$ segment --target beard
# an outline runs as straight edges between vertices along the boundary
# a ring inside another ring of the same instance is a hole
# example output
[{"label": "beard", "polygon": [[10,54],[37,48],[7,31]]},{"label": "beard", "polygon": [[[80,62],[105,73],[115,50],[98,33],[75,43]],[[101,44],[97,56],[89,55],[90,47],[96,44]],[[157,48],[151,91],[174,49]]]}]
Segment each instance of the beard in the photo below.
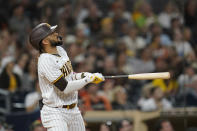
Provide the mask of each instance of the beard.
[{"label": "beard", "polygon": [[60,36],[58,36],[57,35],[58,39],[57,41],[53,40],[50,40],[50,45],[53,47],[59,46],[63,44],[62,37]]}]

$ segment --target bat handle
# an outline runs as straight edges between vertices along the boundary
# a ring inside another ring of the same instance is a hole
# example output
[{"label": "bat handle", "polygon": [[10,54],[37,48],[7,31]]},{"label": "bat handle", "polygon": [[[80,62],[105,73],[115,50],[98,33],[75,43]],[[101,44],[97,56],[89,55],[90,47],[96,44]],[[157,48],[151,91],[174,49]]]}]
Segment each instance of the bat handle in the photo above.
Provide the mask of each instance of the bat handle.
[{"label": "bat handle", "polygon": [[104,76],[105,79],[118,78],[128,78],[128,75],[118,75],[114,76]]}]

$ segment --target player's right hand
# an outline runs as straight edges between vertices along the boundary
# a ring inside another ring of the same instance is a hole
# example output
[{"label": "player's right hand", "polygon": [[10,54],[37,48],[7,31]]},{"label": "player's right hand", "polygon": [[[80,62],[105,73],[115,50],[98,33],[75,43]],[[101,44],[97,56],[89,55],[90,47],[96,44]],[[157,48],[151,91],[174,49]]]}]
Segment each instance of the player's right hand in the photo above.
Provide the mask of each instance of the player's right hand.
[{"label": "player's right hand", "polygon": [[90,73],[86,74],[86,76],[82,79],[86,79],[84,80],[88,83],[92,83],[94,81],[95,77],[95,75],[91,73]]},{"label": "player's right hand", "polygon": [[93,83],[98,84],[103,81],[105,80],[103,75],[100,73],[91,73],[87,72],[85,78],[84,78],[87,83]]},{"label": "player's right hand", "polygon": [[105,80],[104,76],[100,73],[94,73],[94,75],[95,77],[93,82],[92,83],[98,84]]}]

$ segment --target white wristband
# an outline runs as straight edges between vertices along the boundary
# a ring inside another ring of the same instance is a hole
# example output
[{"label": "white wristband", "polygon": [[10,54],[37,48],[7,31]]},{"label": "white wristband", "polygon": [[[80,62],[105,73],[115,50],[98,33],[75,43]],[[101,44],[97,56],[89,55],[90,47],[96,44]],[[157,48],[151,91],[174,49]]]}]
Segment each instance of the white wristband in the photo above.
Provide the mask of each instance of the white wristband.
[{"label": "white wristband", "polygon": [[82,77],[84,73],[83,72],[81,73],[75,73],[74,75],[74,79],[77,80],[82,79]]}]

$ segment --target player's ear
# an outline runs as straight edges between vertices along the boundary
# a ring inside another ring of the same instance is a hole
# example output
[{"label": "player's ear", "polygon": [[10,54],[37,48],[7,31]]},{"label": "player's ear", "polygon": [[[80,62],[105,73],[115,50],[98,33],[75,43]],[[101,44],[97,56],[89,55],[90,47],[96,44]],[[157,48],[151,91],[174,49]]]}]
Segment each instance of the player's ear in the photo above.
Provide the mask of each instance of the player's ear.
[{"label": "player's ear", "polygon": [[47,44],[49,43],[48,38],[47,40],[46,38],[42,40],[42,44],[46,45]]}]

